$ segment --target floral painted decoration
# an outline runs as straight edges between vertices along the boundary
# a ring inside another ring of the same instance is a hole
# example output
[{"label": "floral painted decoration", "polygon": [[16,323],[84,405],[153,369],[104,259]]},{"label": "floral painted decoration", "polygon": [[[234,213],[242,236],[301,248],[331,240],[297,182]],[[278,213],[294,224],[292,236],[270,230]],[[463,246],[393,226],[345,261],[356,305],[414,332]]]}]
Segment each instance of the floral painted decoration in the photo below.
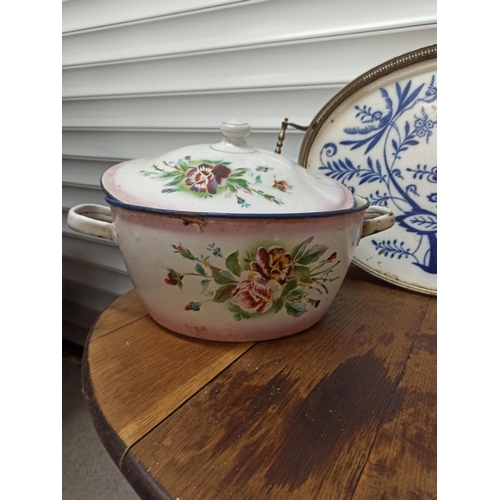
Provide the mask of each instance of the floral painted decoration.
[{"label": "floral painted decoration", "polygon": [[[227,197],[234,195],[238,204],[244,209],[251,206],[246,195],[256,195],[279,205],[283,204],[282,200],[262,190],[259,186],[262,182],[261,176],[270,172],[273,168],[266,166],[260,166],[255,169],[258,175],[246,168],[231,169],[231,162],[204,160],[192,160],[190,155],[176,161],[164,162],[163,169],[154,164],[151,170],[141,170],[142,175],[155,180],[164,181],[162,193],[168,194],[180,191],[199,194],[200,198],[209,198],[223,193]],[[275,176],[272,187],[283,193],[289,193],[293,187],[283,180],[277,180]]]},{"label": "floral painted decoration", "polygon": [[208,298],[202,301],[191,301],[185,307],[186,311],[200,311],[204,303],[227,303],[228,310],[234,313],[234,320],[239,321],[262,315],[266,313],[275,314],[284,309],[289,316],[298,317],[307,312],[310,307],[317,308],[321,301],[321,295],[329,293],[328,285],[340,277],[332,274],[341,261],[337,259],[337,252],[330,253],[328,258],[321,258],[327,253],[328,247],[320,244],[310,245],[315,237],[311,237],[288,251],[280,245],[260,246],[246,253],[244,260],[240,258],[239,250],[224,258],[220,248],[213,243],[207,246],[210,255],[197,257],[181,244],[173,245],[174,252],[193,263],[194,267],[191,272],[179,272],[167,267],[166,284],[183,289],[183,280],[188,276],[193,276],[200,280],[200,293]]},{"label": "floral painted decoration", "polygon": [[192,190],[201,193],[207,192],[210,194],[216,194],[218,185],[222,185],[224,179],[227,179],[231,172],[231,170],[222,164],[210,165],[207,163],[203,163],[187,170],[186,175],[185,184]]},{"label": "floral painted decoration", "polygon": [[293,190],[293,186],[290,185],[285,181],[284,180],[280,181],[276,180],[276,177],[274,177],[274,181],[273,188],[277,189],[283,192],[289,192],[292,188]]}]

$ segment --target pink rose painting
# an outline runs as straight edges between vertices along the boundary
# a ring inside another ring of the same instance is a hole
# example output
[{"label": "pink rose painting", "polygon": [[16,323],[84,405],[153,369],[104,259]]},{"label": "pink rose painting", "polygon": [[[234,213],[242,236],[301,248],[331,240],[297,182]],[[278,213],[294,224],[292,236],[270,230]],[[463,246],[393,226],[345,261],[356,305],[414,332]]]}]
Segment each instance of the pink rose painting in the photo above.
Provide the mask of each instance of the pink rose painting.
[{"label": "pink rose painting", "polygon": [[252,251],[246,251],[246,259],[240,259],[240,253],[238,249],[225,258],[222,249],[213,242],[205,248],[210,254],[197,256],[180,243],[172,246],[175,253],[192,262],[194,269],[180,272],[167,267],[167,276],[163,279],[167,285],[175,285],[182,291],[182,280],[191,277],[200,281],[200,291],[198,296],[189,298],[185,310],[203,313],[203,305],[209,303],[226,304],[235,321],[257,317],[266,314],[276,314],[283,310],[290,316],[299,317],[310,309],[319,307],[322,295],[329,292],[329,284],[337,280],[336,268],[341,261],[337,259],[337,252],[327,252],[328,246],[320,244],[312,244],[314,236],[288,250],[280,245],[260,246]]},{"label": "pink rose painting", "polygon": [[279,296],[280,284],[275,280],[268,280],[258,273],[253,271],[244,271],[241,276],[241,280],[232,292],[232,303],[237,306],[243,311],[250,313],[263,313],[268,311],[272,306],[275,299]]},{"label": "pink rose painting", "polygon": [[273,187],[274,188],[286,193],[287,192],[288,192],[293,188],[287,182],[283,180],[279,181],[274,178],[274,182]]}]

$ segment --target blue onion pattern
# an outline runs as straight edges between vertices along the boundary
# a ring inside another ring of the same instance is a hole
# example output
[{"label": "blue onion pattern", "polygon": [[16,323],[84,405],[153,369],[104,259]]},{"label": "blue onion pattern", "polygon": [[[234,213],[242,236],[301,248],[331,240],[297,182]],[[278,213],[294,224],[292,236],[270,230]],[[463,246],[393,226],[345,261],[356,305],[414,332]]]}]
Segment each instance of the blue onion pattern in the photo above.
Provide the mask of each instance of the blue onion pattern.
[{"label": "blue onion pattern", "polygon": [[[425,160],[413,165],[409,163],[407,151],[418,147],[420,160],[425,158],[425,149],[436,129],[437,121],[429,117],[428,104],[437,100],[437,91],[435,75],[426,82],[414,84],[411,79],[405,82],[397,82],[389,88],[380,88],[381,106],[362,104],[353,106],[353,125],[343,128],[345,135],[338,144],[331,142],[324,145],[320,152],[320,170],[323,174],[344,184],[355,194],[357,185],[374,184],[374,189],[369,195],[370,204],[384,206],[391,205],[397,214],[396,221],[400,228],[417,236],[406,243],[398,240],[372,240],[378,255],[393,259],[409,259],[425,273],[437,274],[437,216],[436,211],[437,193],[424,190],[421,194],[422,183],[437,184],[437,166],[425,164]],[[362,150],[362,158],[350,156],[349,151]],[[428,203],[434,204],[429,209]]]}]

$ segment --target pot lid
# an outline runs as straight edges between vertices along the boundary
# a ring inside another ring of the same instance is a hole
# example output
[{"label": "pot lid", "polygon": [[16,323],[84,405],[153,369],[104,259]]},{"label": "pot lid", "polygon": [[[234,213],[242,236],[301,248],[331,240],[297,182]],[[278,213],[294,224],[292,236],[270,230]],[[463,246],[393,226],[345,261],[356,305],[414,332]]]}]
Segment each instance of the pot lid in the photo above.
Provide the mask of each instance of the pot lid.
[{"label": "pot lid", "polygon": [[334,180],[310,172],[278,154],[253,147],[246,142],[252,128],[244,121],[233,119],[222,124],[220,128],[223,135],[222,141],[213,145],[196,145],[178,149],[153,159],[138,159],[122,163],[111,168],[103,174],[102,185],[110,203],[137,209],[212,214],[264,215],[285,214],[319,213],[350,209],[354,204],[354,198],[346,187]]}]

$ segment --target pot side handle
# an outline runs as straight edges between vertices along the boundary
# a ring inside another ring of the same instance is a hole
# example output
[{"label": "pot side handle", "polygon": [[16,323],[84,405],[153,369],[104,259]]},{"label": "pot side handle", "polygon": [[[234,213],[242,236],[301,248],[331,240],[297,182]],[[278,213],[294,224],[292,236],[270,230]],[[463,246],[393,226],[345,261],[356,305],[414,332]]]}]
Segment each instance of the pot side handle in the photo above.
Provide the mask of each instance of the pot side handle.
[{"label": "pot side handle", "polygon": [[371,206],[366,210],[363,223],[361,238],[380,232],[384,231],[390,228],[394,225],[395,221],[394,215],[390,209],[386,207],[376,206]]},{"label": "pot side handle", "polygon": [[93,204],[83,204],[71,208],[68,214],[67,221],[69,227],[78,232],[88,235],[100,237],[111,240],[118,244],[118,235],[115,227],[112,222],[111,209],[105,206]]}]

